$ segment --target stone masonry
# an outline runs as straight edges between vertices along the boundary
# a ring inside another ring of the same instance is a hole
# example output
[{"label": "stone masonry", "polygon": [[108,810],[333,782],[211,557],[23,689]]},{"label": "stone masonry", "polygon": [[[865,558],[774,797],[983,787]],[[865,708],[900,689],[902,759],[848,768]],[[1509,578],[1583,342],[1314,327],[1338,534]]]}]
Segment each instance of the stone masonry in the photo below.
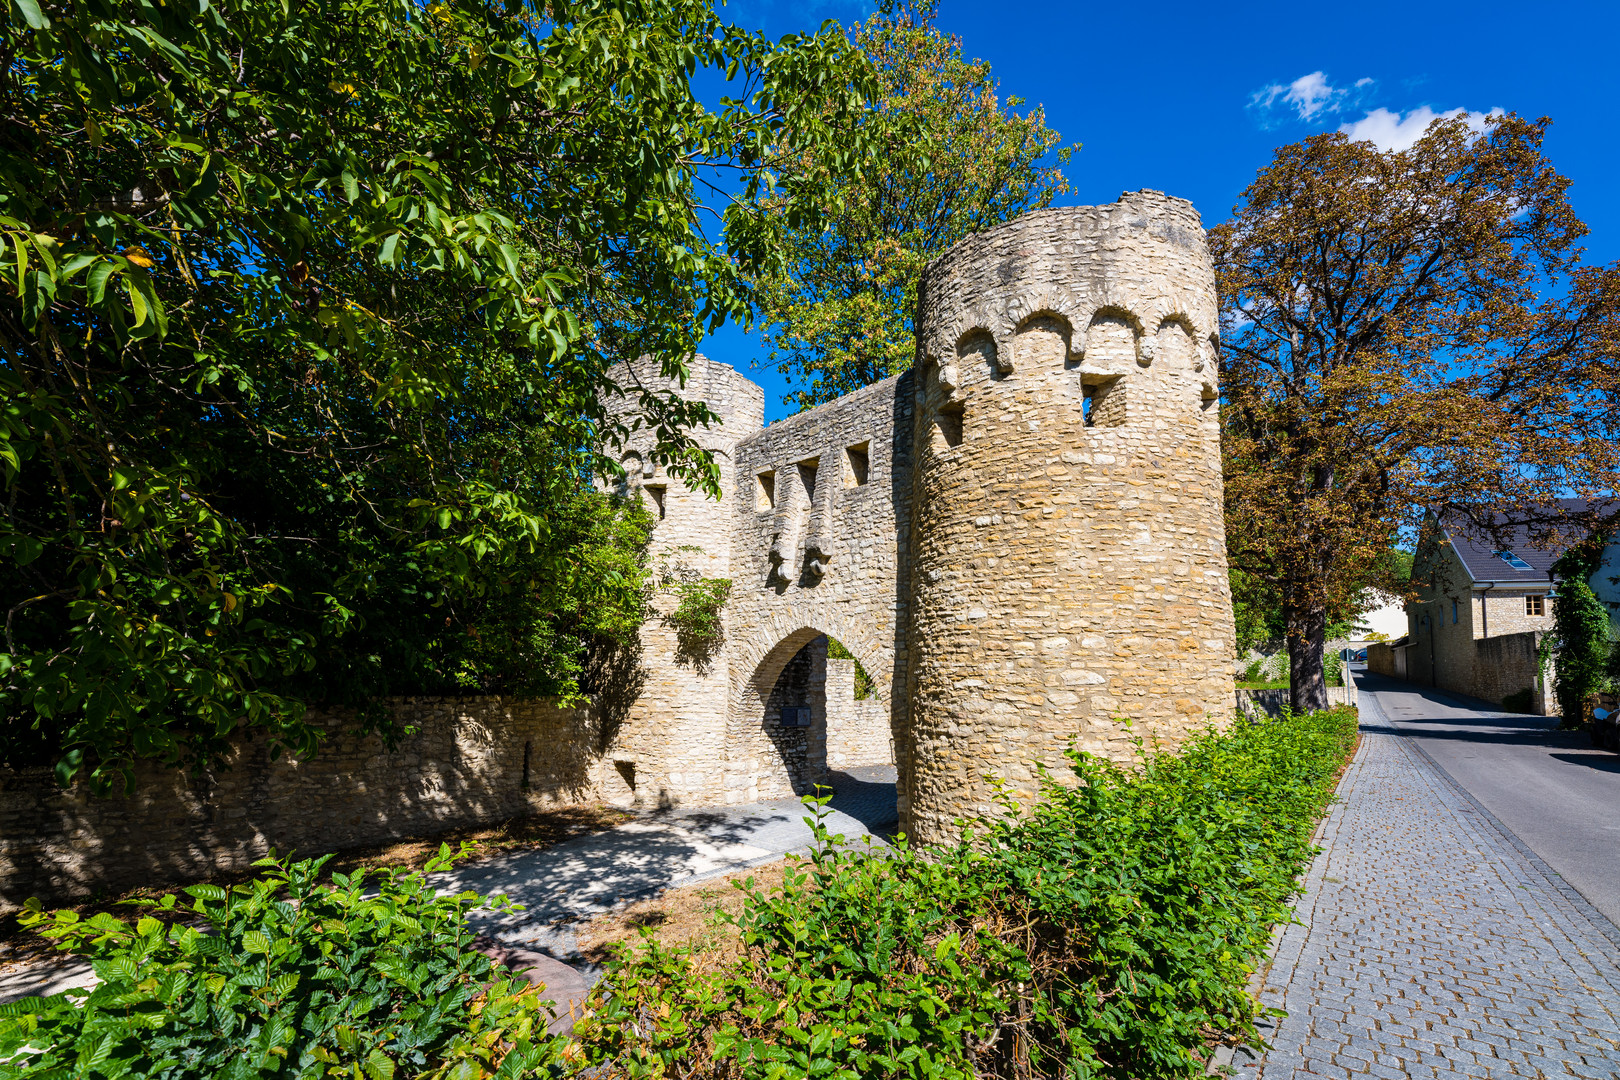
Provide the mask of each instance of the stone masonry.
[{"label": "stone masonry", "polygon": [[[1213,272],[1198,217],[1188,203],[1144,190],[1108,206],[1044,210],[962,241],[928,268],[920,285],[917,361],[911,370],[765,428],[762,389],[729,367],[696,356],[678,385],[644,362],[618,365],[606,411],[631,429],[615,482],[653,511],[654,613],[641,631],[639,651],[600,671],[593,710],[494,699],[405,699],[392,703],[415,733],[394,747],[338,731],[312,761],[270,757],[261,739],[246,739],[217,775],[142,774],[134,797],[103,799],[56,787],[46,771],[0,772],[0,913],[35,895],[50,899],[200,877],[248,865],[270,848],[314,852],[499,822],[544,806],[595,799],[649,807],[742,804],[808,793],[832,771],[895,764],[902,826],[922,842],[951,838],[958,818],[991,810],[989,775],[1026,800],[1036,789],[1035,763],[1059,767],[1067,744],[1128,758],[1137,735],[1172,743],[1192,726],[1230,718],[1233,633],[1221,513]],[[641,389],[704,401],[721,422],[694,434],[719,465],[720,499],[693,490],[658,466],[650,432],[636,426]],[[723,645],[692,656],[668,620],[682,576],[731,579]],[[856,661],[876,683],[871,697],[854,699]],[[856,660],[828,656],[835,638]]]},{"label": "stone masonry", "polygon": [[262,735],[244,738],[220,767],[197,773],[147,766],[138,769],[133,795],[95,796],[85,783],[59,788],[50,769],[0,770],[0,915],[15,910],[32,896],[48,902],[211,877],[218,872],[244,871],[270,850],[301,856],[506,821],[526,813],[580,802],[603,790],[598,750],[603,740],[599,719],[587,709],[565,709],[543,702],[510,702],[497,698],[416,697],[392,700],[397,720],[415,732],[390,748],[378,737],[355,734],[337,713],[312,713],[311,721],[328,732],[320,753],[304,762],[289,754],[274,755]]},{"label": "stone masonry", "polygon": [[[1213,271],[1198,216],[1189,203],[1143,190],[1106,206],[1043,210],[962,241],[926,270],[919,293],[917,360],[912,370],[762,429],[762,391],[731,368],[696,356],[683,386],[664,379],[647,361],[619,366],[616,381],[704,400],[724,421],[698,435],[720,463],[721,498],[709,501],[654,465],[651,434],[639,431],[621,451],[626,481],[658,516],[653,558],[733,581],[724,645],[709,657],[684,657],[659,612],[644,634],[645,683],[608,749],[646,803],[738,803],[802,792],[829,766],[828,718],[854,706],[829,704],[825,690],[799,689],[810,724],[777,687],[793,663],[826,680],[825,635],[838,639],[876,680],[877,697],[860,705],[887,711],[888,737],[872,723],[853,745],[846,726],[836,757],[896,760],[903,827],[924,842],[950,837],[958,817],[991,811],[989,775],[1004,779],[1019,799],[1035,795],[1035,764],[1060,765],[1067,744],[1128,758],[1137,735],[1172,744],[1190,727],[1230,719],[1233,628],[1225,560],[1217,415],[1217,310]],[[606,400],[617,419],[633,420],[634,396]]]}]

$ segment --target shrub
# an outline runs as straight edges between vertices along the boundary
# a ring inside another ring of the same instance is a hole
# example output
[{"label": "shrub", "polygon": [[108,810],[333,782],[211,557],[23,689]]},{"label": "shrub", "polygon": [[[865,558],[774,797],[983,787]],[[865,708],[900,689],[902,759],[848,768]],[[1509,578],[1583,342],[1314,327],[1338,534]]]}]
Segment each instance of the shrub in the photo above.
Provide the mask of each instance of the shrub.
[{"label": "shrub", "polygon": [[595,1010],[575,1028],[599,1077],[858,1077],[1197,1076],[1214,1038],[1256,1045],[1256,1004],[1244,990],[1312,852],[1309,838],[1356,736],[1355,714],[1345,709],[1198,737],[1180,753],[1146,753],[1140,769],[1075,752],[1070,783],[1043,777],[1042,797],[1031,812],[988,823],[958,846],[922,852],[901,843],[884,859],[845,845],[817,822],[818,846],[776,894],[752,893],[738,922],[747,955],[719,970],[700,970],[690,952],[647,943],[622,955],[607,977]]},{"label": "shrub", "polygon": [[1534,690],[1530,688],[1525,688],[1503,697],[1501,704],[1505,710],[1517,713],[1531,713],[1534,696]]},{"label": "shrub", "polygon": [[[544,1036],[545,1005],[526,981],[499,974],[491,960],[472,949],[465,913],[482,901],[472,893],[440,898],[417,872],[333,874],[330,885],[317,884],[325,859],[290,863],[269,858],[263,877],[228,889],[208,884],[190,886],[188,906],[173,896],[132,902],[151,909],[132,926],[104,913],[83,921],[71,912],[43,913],[34,905],[20,920],[93,959],[100,986],[0,1006],[0,1078],[225,1078],[345,1076],[365,1080],[452,1076],[464,1080],[538,1067],[556,1059],[562,1041]],[[426,870],[444,870],[454,858],[446,845]]]},{"label": "shrub", "polygon": [[[920,851],[901,841],[883,855],[827,834],[823,799],[816,804],[816,846],[773,893],[751,888],[736,925],[744,955],[711,968],[689,949],[665,949],[650,939],[617,955],[569,1041],[545,1036],[539,996],[473,951],[464,918],[477,896],[435,897],[419,872],[318,879],[323,862],[263,862],[270,872],[246,886],[192,886],[189,908],[166,896],[132,927],[110,917],[31,912],[24,921],[94,958],[101,987],[0,1007],[0,1080],[15,1077],[351,1077],[357,1080],[589,1075],[592,1080],[866,1078],[1195,1077],[1213,1041],[1258,1045],[1257,1005],[1245,990],[1312,852],[1309,838],[1356,736],[1355,712],[1346,709],[1199,735],[1176,753],[1144,749],[1135,768],[1076,752],[1064,781],[1042,773],[1040,799],[1024,813],[1006,795],[1003,818],[983,822],[958,845]],[[429,872],[453,860],[445,847]]]}]

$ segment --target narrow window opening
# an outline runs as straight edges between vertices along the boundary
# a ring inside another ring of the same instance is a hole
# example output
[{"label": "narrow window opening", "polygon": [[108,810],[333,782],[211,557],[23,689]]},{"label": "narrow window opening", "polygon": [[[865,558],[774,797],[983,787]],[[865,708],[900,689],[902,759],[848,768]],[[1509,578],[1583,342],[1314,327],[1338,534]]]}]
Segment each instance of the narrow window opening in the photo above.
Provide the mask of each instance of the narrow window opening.
[{"label": "narrow window opening", "polygon": [[775,471],[760,472],[756,478],[756,510],[763,511],[773,509],[775,505]]},{"label": "narrow window opening", "polygon": [[1083,421],[1085,427],[1109,427],[1122,426],[1125,421],[1125,380],[1117,376],[1092,376],[1083,386]]},{"label": "narrow window opening", "polygon": [[806,498],[810,503],[814,502],[819,459],[813,459],[800,463],[797,467]]},{"label": "narrow window opening", "polygon": [[863,487],[868,482],[869,468],[869,441],[846,449],[847,467],[845,471],[845,487]]},{"label": "narrow window opening", "polygon": [[1452,623],[1457,625],[1459,616],[1458,609],[1458,601],[1453,598],[1452,605]]},{"label": "narrow window opening", "polygon": [[666,487],[661,485],[656,486],[650,485],[644,488],[654,505],[657,518],[663,520],[666,514]]},{"label": "narrow window opening", "polygon": [[1528,595],[1525,597],[1526,605],[1526,614],[1530,616],[1544,616],[1545,612],[1545,599],[1543,595],[1538,594],[1534,595]]},{"label": "narrow window opening", "polygon": [[936,416],[936,426],[945,447],[957,447],[962,442],[964,431],[964,411],[960,408],[955,409],[942,409]]},{"label": "narrow window opening", "polygon": [[632,793],[636,791],[636,768],[634,762],[625,760],[616,760],[614,764],[615,769],[624,781],[626,785]]},{"label": "narrow window opening", "polygon": [[532,741],[525,741],[523,749],[521,788],[522,792],[529,792],[530,786]]}]

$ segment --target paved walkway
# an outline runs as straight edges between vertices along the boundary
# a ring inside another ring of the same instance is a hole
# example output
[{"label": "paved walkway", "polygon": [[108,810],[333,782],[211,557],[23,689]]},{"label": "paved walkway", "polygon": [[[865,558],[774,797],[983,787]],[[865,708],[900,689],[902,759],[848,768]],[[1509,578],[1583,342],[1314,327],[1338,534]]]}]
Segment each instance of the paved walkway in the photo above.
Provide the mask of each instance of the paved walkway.
[{"label": "paved walkway", "polygon": [[1577,1077],[1610,1080],[1620,1074],[1620,932],[1433,763],[1412,739],[1393,730],[1364,694],[1362,747],[1340,786],[1340,800],[1326,820],[1294,925],[1284,929],[1263,993],[1264,1003],[1288,1011],[1270,1037],[1274,1048],[1259,1062],[1239,1056],[1235,1073],[1246,1080],[1345,1078]]},{"label": "paved walkway", "polygon": [[[503,893],[525,909],[509,915],[477,914],[471,920],[476,929],[507,944],[532,948],[571,963],[579,958],[575,936],[580,923],[620,903],[781,858],[788,852],[808,850],[814,835],[805,821],[807,809],[798,798],[730,807],[667,811],[647,814],[616,828],[575,838],[550,847],[468,863],[433,879],[442,892],[472,890],[485,894]],[[870,765],[833,774],[829,782],[834,794],[825,823],[831,833],[884,846],[897,824],[895,767]],[[68,959],[0,971],[0,1003],[32,994],[45,995],[96,982],[87,960]]]},{"label": "paved walkway", "polygon": [[[788,852],[807,850],[813,839],[804,804],[797,798],[730,807],[670,811],[647,815],[615,828],[569,840],[549,848],[480,861],[435,878],[440,890],[469,889],[488,895],[503,893],[526,909],[504,917],[482,912],[472,920],[479,930],[505,942],[530,946],[569,962],[579,958],[574,937],[578,924],[623,902],[778,859]],[[858,844],[866,838],[884,847],[896,824],[895,769],[891,766],[856,767],[831,776],[834,796],[826,822],[829,831]]]}]

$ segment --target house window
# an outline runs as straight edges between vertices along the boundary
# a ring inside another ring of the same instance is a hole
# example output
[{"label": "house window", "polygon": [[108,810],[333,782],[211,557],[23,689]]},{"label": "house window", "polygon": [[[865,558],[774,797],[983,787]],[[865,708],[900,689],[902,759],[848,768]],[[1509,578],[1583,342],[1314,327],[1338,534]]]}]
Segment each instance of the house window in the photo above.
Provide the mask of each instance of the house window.
[{"label": "house window", "polygon": [[650,498],[655,508],[657,518],[661,520],[665,518],[666,512],[665,505],[666,487],[661,485],[647,485],[643,489]]},{"label": "house window", "polygon": [[1452,605],[1452,621],[1454,625],[1458,622],[1458,601],[1453,598]]},{"label": "house window", "polygon": [[1530,616],[1545,616],[1545,596],[1540,594],[1525,595],[1526,614]]},{"label": "house window", "polygon": [[1520,557],[1510,550],[1494,552],[1495,556],[1514,568],[1522,570],[1530,570],[1533,568]]}]

